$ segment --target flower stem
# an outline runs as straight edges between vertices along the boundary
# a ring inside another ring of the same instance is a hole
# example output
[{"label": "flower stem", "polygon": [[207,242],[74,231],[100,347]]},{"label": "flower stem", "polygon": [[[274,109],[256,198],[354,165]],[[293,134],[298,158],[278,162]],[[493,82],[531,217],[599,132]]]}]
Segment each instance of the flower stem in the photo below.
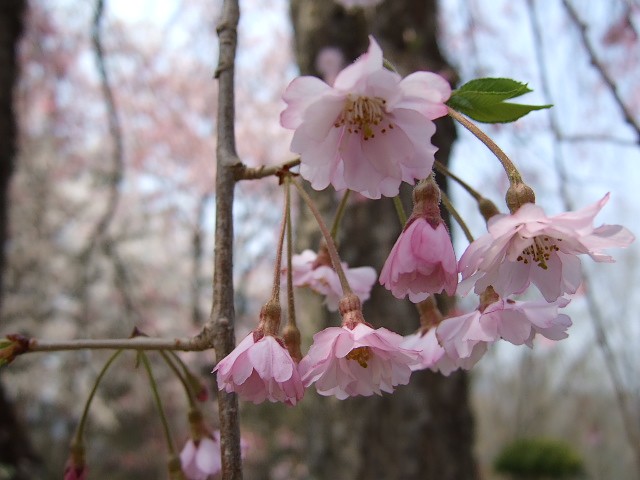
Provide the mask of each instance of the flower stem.
[{"label": "flower stem", "polygon": [[195,407],[195,401],[194,394],[191,387],[188,383],[183,373],[179,371],[178,367],[174,363],[173,359],[164,351],[159,352],[169,367],[182,384],[188,399],[190,407]]},{"label": "flower stem", "polygon": [[[290,207],[286,209],[287,243],[287,289],[288,323],[291,327],[296,327],[295,308],[292,267],[292,259],[293,247],[291,213],[290,190],[290,176],[286,176],[285,180],[286,196],[286,204]],[[339,223],[338,214],[336,214],[336,218],[334,220],[334,226]],[[348,189],[343,198],[343,202],[349,193]],[[334,234],[332,231],[332,237]]]},{"label": "flower stem", "polygon": [[285,233],[287,224],[287,212],[290,208],[290,196],[285,194],[285,198],[284,211],[279,234],[274,272],[274,276],[272,294],[271,300],[275,302],[279,302],[280,292],[280,283],[282,263],[282,254],[283,250]]},{"label": "flower stem", "polygon": [[89,409],[98,387],[102,379],[112,364],[123,351],[124,350],[118,350],[111,355],[111,356],[100,371],[87,400],[78,426],[76,432],[74,443],[78,445],[82,444],[82,436],[88,415]]},{"label": "flower stem", "polygon": [[339,205],[335,215],[331,229],[331,235],[334,240],[336,240],[337,235],[339,228],[340,223],[345,212],[348,199],[351,191],[347,189],[344,194]]},{"label": "flower stem", "polygon": [[399,195],[394,197],[393,196],[393,200],[394,206],[396,210],[397,215],[402,227],[404,227],[406,223],[408,218],[404,209],[404,207],[401,200]]},{"label": "flower stem", "polygon": [[446,166],[439,161],[436,160],[434,163],[434,168],[444,175],[450,178],[456,182],[461,186],[477,201],[481,201],[484,197],[477,191],[467,183],[455,174],[449,170]]},{"label": "flower stem", "polygon": [[524,183],[519,172],[513,163],[504,152],[495,142],[478,127],[460,113],[449,107],[448,108],[448,114],[462,125],[488,147],[501,163],[507,175],[511,185]]},{"label": "flower stem", "polygon": [[447,210],[460,226],[469,242],[472,243],[474,239],[469,229],[457,210],[455,208],[449,198],[445,193],[441,191],[441,200],[443,204]]},{"label": "flower stem", "polygon": [[139,352],[139,357],[146,371],[154,399],[163,428],[168,450],[171,456],[175,456],[176,454],[172,439],[168,422],[158,390],[158,387],[152,372],[150,364],[146,354],[143,351]]},{"label": "flower stem", "polygon": [[341,264],[334,241],[321,215],[313,201],[301,185],[293,178],[289,179],[298,190],[301,197],[308,207],[314,216],[323,236],[325,240],[328,252],[335,270],[339,278],[343,291],[343,295],[354,294],[349,284]]}]

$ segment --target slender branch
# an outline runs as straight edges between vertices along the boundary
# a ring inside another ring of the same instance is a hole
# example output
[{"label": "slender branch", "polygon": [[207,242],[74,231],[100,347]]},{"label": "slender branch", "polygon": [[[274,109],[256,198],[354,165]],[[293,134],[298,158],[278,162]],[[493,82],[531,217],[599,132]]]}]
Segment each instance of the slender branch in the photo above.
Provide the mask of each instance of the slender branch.
[{"label": "slender branch", "polygon": [[319,211],[308,194],[304,189],[294,178],[290,178],[291,183],[298,189],[300,195],[314,216],[324,238],[327,246],[327,250],[331,259],[335,271],[339,278],[343,291],[343,295],[347,295],[353,293],[341,264],[335,243]]},{"label": "slender branch", "polygon": [[295,158],[297,159],[290,160],[279,165],[269,167],[263,166],[255,168],[248,167],[243,164],[237,165],[235,172],[235,180],[254,180],[276,175],[281,171],[294,167],[300,164],[300,158]]},{"label": "slender branch", "polygon": [[[234,84],[235,58],[237,46],[237,29],[240,15],[239,0],[224,0],[217,30],[219,39],[219,60],[215,75],[218,81],[217,139],[216,160],[216,212],[214,257],[213,297],[211,314],[204,331],[210,333],[218,361],[233,351],[235,344],[234,324],[235,320],[233,279],[233,207],[236,172],[241,164],[236,152],[235,131],[235,101]],[[242,470],[238,402],[236,394],[220,391],[218,397],[221,443],[222,480],[242,480]]]},{"label": "slender branch", "polygon": [[621,110],[625,120],[635,132],[637,137],[637,144],[640,144],[640,124],[622,98],[616,86],[615,80],[608,72],[605,66],[599,59],[592,44],[587,35],[587,26],[580,18],[576,10],[568,0],[563,0],[562,2],[570,17],[574,23],[578,28],[582,43],[588,55],[590,62],[599,73],[613,96],[614,100]]},{"label": "slender branch", "polygon": [[478,127],[461,114],[447,106],[449,115],[463,126],[481,141],[498,159],[501,163],[509,179],[511,185],[523,183],[522,177],[514,164],[499,146],[487,135]]},{"label": "slender branch", "polygon": [[195,404],[195,395],[192,389],[184,375],[184,372],[181,372],[175,364],[173,359],[169,355],[165,350],[158,351],[165,361],[167,365],[177,378],[178,378],[184,389],[189,402],[190,408],[194,408]]},{"label": "slender branch", "polygon": [[445,192],[441,191],[441,200],[444,206],[450,214],[456,221],[463,231],[467,239],[471,244],[474,240],[473,236],[468,227],[462,218],[459,213],[455,208],[449,198]]},{"label": "slender branch", "polygon": [[50,340],[33,338],[29,338],[26,351],[22,353],[39,352],[64,351],[88,349],[110,349],[137,350],[141,351],[148,350],[204,351],[211,348],[205,338],[200,335],[195,337],[175,338],[165,338],[141,337],[114,339],[89,339],[59,340]]}]

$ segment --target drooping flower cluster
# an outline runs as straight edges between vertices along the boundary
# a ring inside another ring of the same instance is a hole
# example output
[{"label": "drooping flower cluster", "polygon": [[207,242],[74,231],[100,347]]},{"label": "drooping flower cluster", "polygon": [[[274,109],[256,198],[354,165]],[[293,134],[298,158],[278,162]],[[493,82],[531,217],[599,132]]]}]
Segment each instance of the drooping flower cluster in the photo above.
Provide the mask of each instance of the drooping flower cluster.
[{"label": "drooping flower cluster", "polygon": [[426,178],[431,172],[436,149],[429,140],[435,131],[433,120],[446,114],[447,108],[444,103],[452,92],[446,80],[432,72],[416,72],[403,79],[399,75],[384,68],[382,50],[371,36],[368,52],[339,73],[332,87],[314,77],[300,77],[293,80],[283,95],[287,107],[281,114],[281,125],[295,131],[290,150],[301,155],[300,173],[318,191],[332,184],[338,191],[347,188],[372,199],[397,195],[402,181],[413,184],[416,179]]},{"label": "drooping flower cluster", "polygon": [[[325,296],[325,302],[329,310],[336,311],[340,299],[343,295],[342,287],[339,279],[324,248],[321,248],[318,254],[308,249],[299,254],[293,255],[292,260],[292,271],[293,285],[297,287],[308,287],[318,293]],[[341,264],[352,289],[362,302],[366,301],[370,296],[370,292],[377,275],[375,270],[370,267],[349,268],[345,262]],[[284,280],[286,271],[282,270]]]},{"label": "drooping flower cluster", "polygon": [[[488,220],[488,233],[472,243],[457,263],[448,229],[440,214],[440,191],[432,175],[435,149],[429,141],[435,130],[433,120],[447,113],[450,88],[444,79],[432,73],[418,72],[404,78],[384,68],[381,49],[371,37],[369,49],[363,56],[337,74],[332,86],[312,77],[297,77],[283,94],[287,106],[281,116],[282,126],[295,130],[291,150],[301,155],[300,174],[315,188],[351,189],[371,199],[397,195],[401,183],[422,180],[414,190],[414,208],[382,269],[379,280],[394,296],[415,302],[421,315],[421,330],[404,338],[384,328],[375,329],[364,321],[361,304],[370,294],[376,271],[368,267],[349,269],[340,259],[319,213],[314,213],[331,250],[323,249],[317,254],[308,249],[292,258],[292,285],[306,286],[326,296],[328,309],[340,309],[342,325],[317,332],[308,353],[297,363],[301,355],[298,347],[294,362],[277,335],[277,329],[264,322],[216,367],[220,387],[257,403],[266,399],[294,404],[302,398],[304,389],[314,384],[321,395],[333,395],[342,400],[348,396],[382,394],[408,382],[412,371],[428,368],[447,375],[458,368],[472,368],[492,344],[502,339],[517,345],[532,345],[536,334],[553,341],[566,338],[572,320],[561,312],[582,281],[578,255],[587,254],[600,263],[614,260],[603,252],[604,248],[628,246],[635,238],[626,228],[616,225],[593,226],[593,220],[608,200],[608,195],[588,208],[549,217],[536,205],[533,190],[512,174],[507,202],[512,214],[499,215],[495,206],[475,191],[482,215]],[[443,319],[433,295],[473,291],[481,297],[477,309]],[[545,299],[519,301],[510,297],[523,293],[532,282]]]}]

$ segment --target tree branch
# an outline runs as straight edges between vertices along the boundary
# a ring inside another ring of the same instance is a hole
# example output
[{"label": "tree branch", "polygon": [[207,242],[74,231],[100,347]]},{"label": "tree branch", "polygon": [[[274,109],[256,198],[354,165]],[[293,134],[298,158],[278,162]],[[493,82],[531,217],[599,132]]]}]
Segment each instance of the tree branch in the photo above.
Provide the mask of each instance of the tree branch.
[{"label": "tree branch", "polygon": [[578,28],[582,42],[592,64],[600,74],[603,80],[609,89],[615,101],[618,105],[622,112],[625,120],[635,132],[637,136],[637,144],[640,144],[640,124],[621,97],[616,87],[615,81],[609,74],[603,63],[598,58],[596,52],[587,35],[587,26],[579,17],[577,12],[568,0],[563,0],[563,4],[569,15],[572,20]]},{"label": "tree branch", "polygon": [[282,170],[290,169],[300,164],[300,157],[283,163],[279,165],[268,167],[262,166],[255,168],[248,167],[243,164],[236,169],[235,180],[254,180],[264,178],[270,176],[275,175]]},{"label": "tree branch", "polygon": [[[237,29],[240,13],[238,0],[224,0],[221,17],[217,30],[219,38],[219,62],[215,75],[218,80],[219,93],[218,98],[217,131],[216,214],[213,292],[213,301],[211,314],[204,331],[210,332],[218,361],[230,353],[235,345],[234,324],[235,318],[233,280],[233,206],[236,168],[242,163],[237,158],[234,128],[235,115],[234,106],[234,69],[237,44]],[[222,476],[223,480],[242,480],[242,475],[238,405],[237,395],[223,391],[218,395],[221,442]]]}]

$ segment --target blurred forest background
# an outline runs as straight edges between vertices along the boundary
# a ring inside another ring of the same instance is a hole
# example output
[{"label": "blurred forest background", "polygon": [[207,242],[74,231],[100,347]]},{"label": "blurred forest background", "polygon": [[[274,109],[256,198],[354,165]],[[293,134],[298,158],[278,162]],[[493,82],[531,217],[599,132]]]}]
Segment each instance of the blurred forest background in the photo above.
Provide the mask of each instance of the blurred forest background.
[{"label": "blurred forest background", "polygon": [[[17,45],[17,76],[13,95],[17,124],[17,154],[10,184],[0,334],[19,332],[52,339],[127,337],[135,327],[158,337],[197,334],[210,311],[215,197],[216,26],[222,0],[10,0],[0,6],[2,26],[24,6],[22,34]],[[514,124],[483,127],[514,160],[550,215],[589,204],[611,190],[612,198],[597,222],[624,224],[637,234],[640,170],[640,0],[386,0],[374,8],[348,11],[328,0],[243,0],[236,74],[238,155],[251,167],[288,161],[290,133],[279,126],[282,91],[298,72],[321,75],[347,64],[366,49],[368,32],[373,32],[386,54],[404,74],[417,69],[435,70],[458,84],[480,76],[504,76],[527,82],[534,91],[526,103],[554,103],[553,110],[534,113]],[[640,276],[638,243],[616,255],[615,265],[584,263],[587,282],[569,312],[574,322],[569,339],[557,344],[538,342],[533,350],[497,344],[472,372],[443,377],[425,372],[390,397],[338,401],[308,391],[300,406],[241,404],[246,479],[422,478],[429,479],[499,478],[492,463],[504,446],[519,438],[550,438],[567,441],[582,458],[589,479],[640,479]],[[0,372],[0,478],[59,478],[84,401],[109,352],[83,351],[23,356]],[[95,399],[86,436],[91,479],[165,478],[165,448],[146,381],[132,354],[121,356]],[[235,211],[236,337],[241,338],[255,326],[259,308],[269,295],[281,195],[274,178],[237,185]],[[373,202],[355,198],[348,213],[342,252],[351,265],[380,267],[399,229],[390,199]],[[441,155],[455,172],[501,206],[507,184],[496,162],[479,142],[460,129],[455,144],[452,124],[442,123]],[[417,320],[378,285],[364,315],[407,335],[417,328]],[[156,368],[178,445],[189,436],[184,393],[160,362]],[[317,329],[337,319],[324,313],[317,297],[298,299],[305,347]],[[212,352],[182,355],[210,387],[209,423],[217,425]],[[451,184],[451,196],[477,237],[485,225],[464,192]],[[298,220],[299,244],[317,248],[317,236],[302,213]],[[12,46],[9,33],[21,30],[0,27],[3,48]],[[458,256],[466,246],[463,235],[453,226]],[[336,198],[317,196],[328,212]],[[3,180],[8,180],[8,151],[3,158]],[[5,49],[3,76],[11,75]]]}]

